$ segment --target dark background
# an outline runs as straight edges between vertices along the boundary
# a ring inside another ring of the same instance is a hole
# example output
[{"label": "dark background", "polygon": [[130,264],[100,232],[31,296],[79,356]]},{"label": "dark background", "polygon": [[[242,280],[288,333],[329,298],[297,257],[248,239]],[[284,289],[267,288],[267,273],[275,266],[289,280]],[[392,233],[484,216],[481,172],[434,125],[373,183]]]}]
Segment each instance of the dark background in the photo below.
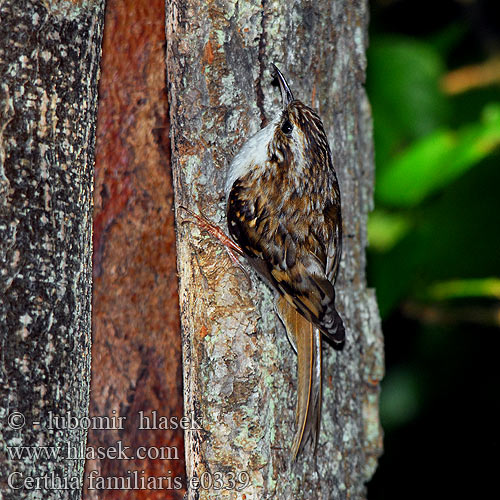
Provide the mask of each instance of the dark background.
[{"label": "dark background", "polygon": [[373,109],[377,171],[375,209],[369,221],[369,282],[376,290],[383,321],[386,351],[386,376],[382,384],[381,409],[385,451],[368,489],[369,499],[490,498],[498,488],[496,479],[499,465],[500,321],[500,0],[372,0],[367,89]]}]

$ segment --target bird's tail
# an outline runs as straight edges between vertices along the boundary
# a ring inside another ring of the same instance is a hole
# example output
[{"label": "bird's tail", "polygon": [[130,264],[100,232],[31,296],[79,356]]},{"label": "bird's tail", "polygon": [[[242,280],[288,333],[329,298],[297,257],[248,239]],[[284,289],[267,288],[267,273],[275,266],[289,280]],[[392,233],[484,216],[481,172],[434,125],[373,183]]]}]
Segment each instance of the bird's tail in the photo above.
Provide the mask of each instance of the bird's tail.
[{"label": "bird's tail", "polygon": [[298,455],[302,452],[307,443],[311,442],[315,452],[320,429],[321,409],[322,375],[321,342],[321,333],[319,329],[296,311],[282,296],[277,299],[277,312],[285,327],[289,338],[297,353],[298,377],[298,382],[296,416],[296,422],[297,428],[292,447],[292,460],[297,460]]}]

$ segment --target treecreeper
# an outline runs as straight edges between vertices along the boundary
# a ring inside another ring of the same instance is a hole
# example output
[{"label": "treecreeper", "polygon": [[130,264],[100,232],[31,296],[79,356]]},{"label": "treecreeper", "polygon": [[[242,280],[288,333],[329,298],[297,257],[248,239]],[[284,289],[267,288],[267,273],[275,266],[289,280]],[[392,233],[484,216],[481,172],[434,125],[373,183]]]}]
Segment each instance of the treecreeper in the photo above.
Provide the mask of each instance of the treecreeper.
[{"label": "treecreeper", "polygon": [[238,255],[243,256],[258,274],[275,292],[275,309],[286,330],[289,340],[297,354],[298,378],[295,437],[291,449],[291,457],[294,461],[310,443],[315,452],[320,429],[322,382],[322,362],[321,343],[323,335],[339,348],[343,346],[345,335],[344,324],[335,307],[335,286],[342,249],[342,227],[340,190],[328,142],[321,119],[315,111],[295,98],[282,73],[273,65],[276,80],[281,92],[282,106],[270,122],[246,142],[230,164],[225,185],[227,223],[231,240],[217,227],[199,216],[195,216],[201,226],[223,242],[235,263]]}]

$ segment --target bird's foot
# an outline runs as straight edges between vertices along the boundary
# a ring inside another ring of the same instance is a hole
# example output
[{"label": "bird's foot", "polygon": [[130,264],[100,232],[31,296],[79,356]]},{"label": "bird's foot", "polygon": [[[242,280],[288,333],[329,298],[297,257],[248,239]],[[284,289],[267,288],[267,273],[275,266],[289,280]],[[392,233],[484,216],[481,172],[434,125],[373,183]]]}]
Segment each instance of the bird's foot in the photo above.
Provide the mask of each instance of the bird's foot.
[{"label": "bird's foot", "polygon": [[211,222],[203,216],[195,213],[191,210],[183,205],[179,205],[179,208],[181,208],[187,212],[196,220],[194,221],[186,220],[182,223],[194,223],[203,231],[207,232],[221,243],[224,247],[232,263],[241,269],[247,278],[249,285],[251,284],[250,278],[246,270],[238,259],[238,255],[244,257],[244,253],[240,246],[236,243],[228,236],[225,233],[220,227]]}]

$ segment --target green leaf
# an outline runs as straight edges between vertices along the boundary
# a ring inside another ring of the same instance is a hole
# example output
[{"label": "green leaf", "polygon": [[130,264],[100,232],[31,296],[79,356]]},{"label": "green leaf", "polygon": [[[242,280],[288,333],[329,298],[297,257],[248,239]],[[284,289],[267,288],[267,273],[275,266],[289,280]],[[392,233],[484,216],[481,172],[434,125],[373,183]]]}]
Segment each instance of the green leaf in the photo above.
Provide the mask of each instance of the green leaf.
[{"label": "green leaf", "polygon": [[369,248],[367,269],[369,285],[376,288],[381,315],[385,317],[406,298],[425,299],[428,288],[435,283],[456,280],[472,280],[495,277],[500,278],[500,261],[499,257],[500,239],[500,198],[498,194],[500,183],[500,151],[490,156],[451,185],[441,195],[430,200],[425,205],[409,211],[407,215],[411,224],[410,230],[392,247],[384,252],[377,252]]},{"label": "green leaf", "polygon": [[411,226],[411,222],[407,216],[402,214],[386,212],[380,209],[375,209],[369,216],[367,225],[369,246],[372,250],[383,252],[391,248],[407,234]]},{"label": "green leaf", "polygon": [[444,281],[435,283],[428,288],[427,293],[428,298],[435,300],[443,300],[461,298],[469,298],[473,297],[482,298],[495,298],[500,299],[500,278],[490,277],[492,278],[474,279],[461,279]]},{"label": "green leaf", "polygon": [[381,171],[377,179],[376,197],[378,201],[391,206],[410,207],[418,204],[431,194],[446,186],[489,155],[500,146],[500,105],[491,105],[486,108],[480,123],[465,127],[457,132],[446,130],[439,130],[420,140],[415,143],[399,156],[385,169]]},{"label": "green leaf", "polygon": [[367,91],[372,105],[377,159],[377,166],[382,169],[391,155],[406,144],[429,133],[439,126],[443,126],[448,115],[447,99],[440,89],[439,82],[444,72],[444,64],[439,54],[430,44],[410,38],[393,36],[372,40],[368,53]]}]

